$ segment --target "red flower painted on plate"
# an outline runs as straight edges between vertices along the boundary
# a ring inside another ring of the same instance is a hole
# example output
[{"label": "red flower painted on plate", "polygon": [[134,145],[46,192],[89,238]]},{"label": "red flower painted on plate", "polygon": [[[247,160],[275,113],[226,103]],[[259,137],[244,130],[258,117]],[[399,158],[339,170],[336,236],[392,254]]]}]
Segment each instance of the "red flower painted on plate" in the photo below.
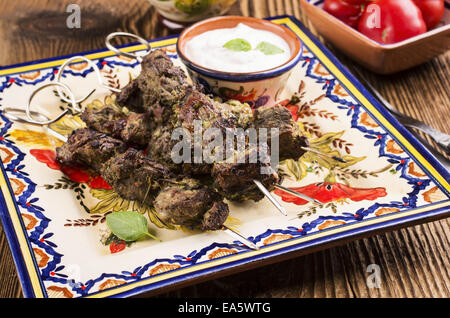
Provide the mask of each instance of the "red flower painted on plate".
[{"label": "red flower painted on plate", "polygon": [[71,180],[78,183],[88,183],[91,178],[91,177],[88,173],[81,169],[77,167],[60,167],[60,170]]},{"label": "red flower painted on plate", "polygon": [[62,171],[69,179],[75,182],[80,183],[88,183],[89,187],[93,189],[113,189],[101,176],[91,176],[89,173],[78,167],[61,167],[56,160],[56,154],[54,151],[45,149],[30,149],[30,154],[34,156],[38,161],[46,164],[49,168]]},{"label": "red flower painted on plate", "polygon": [[252,101],[256,99],[256,92],[253,88],[250,92],[244,92],[244,89],[242,85],[239,90],[235,90],[228,88],[224,87],[220,87],[219,90],[219,94],[223,96],[228,99],[234,99],[239,101],[243,103],[245,102]]},{"label": "red flower painted on plate", "polygon": [[43,149],[30,149],[30,154],[34,156],[38,161],[46,164],[49,168],[53,169],[60,170],[59,164],[56,161],[56,155],[54,151]]},{"label": "red flower painted on plate", "polygon": [[125,241],[119,241],[117,242],[112,242],[109,246],[110,251],[112,254],[117,253],[125,249],[126,245]]},{"label": "red flower painted on plate", "polygon": [[[323,203],[326,203],[334,201],[349,199],[353,201],[374,200],[380,197],[387,196],[386,189],[382,187],[374,188],[353,188],[340,183],[316,183],[301,187],[291,187],[290,189],[315,199]],[[301,205],[308,203],[307,201],[277,189],[273,192],[281,197],[283,201]]]},{"label": "red flower painted on plate", "polygon": [[298,117],[298,108],[300,108],[296,105],[291,105],[289,104],[285,106],[291,113],[294,121],[297,121]]},{"label": "red flower painted on plate", "polygon": [[297,121],[298,117],[298,112],[299,106],[294,104],[290,104],[291,100],[287,99],[284,100],[279,102],[278,105],[286,107],[291,113],[292,116],[294,121]]},{"label": "red flower painted on plate", "polygon": [[90,188],[95,189],[114,189],[100,176],[95,176],[90,180],[88,184]]}]

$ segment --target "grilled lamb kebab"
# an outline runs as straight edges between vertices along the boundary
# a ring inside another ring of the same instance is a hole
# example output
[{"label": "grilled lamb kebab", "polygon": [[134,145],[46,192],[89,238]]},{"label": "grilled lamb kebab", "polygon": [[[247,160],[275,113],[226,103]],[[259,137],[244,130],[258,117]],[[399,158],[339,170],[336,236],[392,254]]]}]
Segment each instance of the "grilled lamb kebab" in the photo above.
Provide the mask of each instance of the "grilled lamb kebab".
[{"label": "grilled lamb kebab", "polygon": [[[203,163],[185,163],[181,166],[172,164],[171,151],[172,147],[177,141],[171,140],[172,131],[177,128],[183,128],[194,135],[194,122],[200,119],[202,123],[202,129],[215,128],[221,129],[225,140],[226,130],[234,130],[238,128],[247,127],[252,124],[251,110],[244,111],[245,105],[239,103],[235,104],[219,103],[186,83],[186,77],[181,69],[174,66],[171,60],[163,51],[155,50],[146,56],[143,61],[141,74],[127,85],[119,95],[117,99],[118,104],[138,112],[150,113],[154,120],[158,125],[152,132],[152,136],[148,149],[148,155],[156,161],[167,164],[176,172],[182,171],[187,174],[197,175],[199,174],[210,175],[218,182],[214,182],[219,192],[229,199],[239,201],[251,199],[258,201],[264,197],[252,180],[258,180],[270,191],[274,189],[274,185],[279,182],[279,178],[275,171],[267,175],[261,175],[261,162],[246,164],[234,164],[217,162],[213,164]],[[289,139],[289,133],[299,133],[293,128],[297,127],[296,122],[286,124],[280,139],[287,142],[298,142],[294,145],[289,144],[282,147],[291,151],[292,147],[306,142],[305,138],[299,134]],[[258,122],[258,128],[263,126],[264,119],[270,119],[270,115],[265,111]],[[153,127],[142,125],[144,132],[140,135],[147,136]],[[274,120],[265,128],[278,127],[278,123]],[[279,116],[282,120],[287,116]],[[248,149],[249,153],[256,149]],[[250,175],[254,179],[246,178]],[[117,127],[121,125],[111,125]]]},{"label": "grilled lamb kebab", "polygon": [[[296,159],[304,154],[300,152],[301,146],[308,146],[307,140],[301,133],[290,113],[287,109],[281,106],[259,108],[253,117],[250,107],[237,101],[231,101],[227,103],[216,102],[187,83],[186,76],[182,69],[173,65],[172,60],[161,50],[153,50],[142,60],[142,69],[140,75],[126,86],[118,96],[117,103],[122,106],[139,113],[148,112],[152,113],[157,123],[169,123],[169,129],[182,126],[191,130],[193,120],[202,120],[205,129],[210,127],[229,128],[235,127],[246,128],[253,126],[257,128],[280,128],[280,149],[286,150],[281,156]],[[297,153],[288,155],[292,148],[299,149]]]},{"label": "grilled lamb kebab", "polygon": [[[156,125],[150,113],[140,113],[130,112],[126,114],[116,105],[107,105],[100,108],[88,108],[82,113],[81,118],[86,124],[89,127],[124,141],[128,144],[132,145],[137,148],[142,149],[148,146],[153,157],[160,157],[160,161],[168,161],[172,147],[177,141],[171,141],[171,126]],[[292,118],[290,111],[283,106],[263,107],[256,109],[254,115],[249,114],[245,106],[241,104],[240,109],[243,115],[238,118],[238,127],[243,128],[253,127],[257,128],[266,128],[270,131],[271,128],[277,128],[278,130],[280,160],[288,159],[292,159],[296,160],[304,154],[303,147],[308,147],[308,142],[305,136],[301,132],[300,128]],[[268,144],[271,145],[271,135],[269,134]],[[230,111],[238,115],[234,107]],[[152,143],[148,143],[151,137],[153,137]],[[208,173],[209,169],[204,171],[199,173]]]},{"label": "grilled lamb kebab", "polygon": [[[172,148],[178,141],[171,140],[172,130],[168,125],[164,126],[160,125],[153,133],[153,137],[149,143],[148,154],[152,159],[164,164],[175,173],[183,172],[184,174],[209,176],[213,179],[208,181],[213,184],[218,191],[228,199],[235,201],[242,201],[251,199],[257,201],[264,197],[252,180],[257,179],[267,188],[272,190],[275,183],[279,182],[278,176],[275,172],[268,174],[261,174],[261,168],[270,164],[261,162],[249,163],[249,154],[258,150],[260,148],[250,149],[240,156],[247,156],[242,160],[235,159],[235,163],[210,163],[193,164],[184,163],[180,165],[174,164],[171,157]],[[147,136],[151,129],[149,124],[134,125],[131,118],[136,118],[148,113],[141,114],[133,113],[127,117],[113,106],[106,106],[100,109],[86,109],[82,115],[82,119],[86,122],[87,126],[121,139],[129,144],[131,139],[135,141],[130,144],[138,144],[137,140],[145,140],[138,138],[130,138],[128,132],[132,131],[136,136]],[[197,92],[190,97],[190,104],[195,103],[209,108],[214,101]],[[194,129],[192,120],[187,120],[179,123],[186,129]],[[120,130],[121,127],[128,127],[129,125],[140,128],[136,130],[125,129]],[[233,125],[226,123],[229,129],[233,128]],[[198,110],[209,115],[207,110]],[[211,121],[212,125],[218,124],[218,122]],[[144,142],[139,142],[141,147]]]},{"label": "grilled lamb kebab", "polygon": [[[144,111],[151,112],[155,118],[164,114],[160,120],[156,120],[160,125],[154,132],[149,144],[148,156],[160,162],[172,162],[170,149],[177,142],[170,140],[173,130],[177,128],[183,128],[194,135],[195,131],[195,120],[201,121],[203,130],[210,128],[219,128],[226,138],[226,130],[235,130],[240,119],[234,114],[232,105],[217,102],[188,84],[183,71],[179,68],[174,66],[171,60],[164,52],[156,50],[146,56],[143,61],[141,74],[126,86],[117,98],[117,103],[135,111]],[[262,163],[242,165],[216,162],[218,163],[183,163],[182,168],[183,172],[194,175],[200,174],[211,175],[214,169],[216,177],[221,171],[234,172],[236,176],[241,176],[240,183],[242,187],[237,192],[234,183],[230,188],[227,182],[216,182],[217,190],[227,198],[238,201],[242,201],[251,199],[257,201],[265,197],[254,184],[253,179],[249,181],[244,175],[253,176],[265,186],[269,191],[274,189],[274,185],[280,180],[275,171],[269,175],[261,175],[260,170]],[[194,144],[191,153],[193,154]]]},{"label": "grilled lamb kebab", "polygon": [[129,147],[122,141],[116,139],[91,129],[77,129],[69,137],[67,143],[57,149],[57,160],[61,165],[80,166],[90,168],[101,175],[114,189],[123,198],[129,200],[135,200],[148,205],[153,205],[159,218],[164,222],[198,228],[202,230],[217,230],[221,229],[229,213],[228,207],[222,200],[222,196],[213,190],[203,185],[197,180],[180,176],[176,177],[163,165],[151,160],[140,151]]}]

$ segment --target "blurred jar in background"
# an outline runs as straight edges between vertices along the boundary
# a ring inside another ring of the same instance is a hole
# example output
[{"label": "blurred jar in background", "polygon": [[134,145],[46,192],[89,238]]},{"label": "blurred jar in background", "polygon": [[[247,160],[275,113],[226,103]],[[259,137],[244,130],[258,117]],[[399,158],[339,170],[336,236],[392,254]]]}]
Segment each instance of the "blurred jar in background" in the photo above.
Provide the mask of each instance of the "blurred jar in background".
[{"label": "blurred jar in background", "polygon": [[211,17],[225,14],[236,1],[237,0],[149,0],[150,3],[154,5],[158,12],[164,25],[168,26],[170,28],[177,28]]}]

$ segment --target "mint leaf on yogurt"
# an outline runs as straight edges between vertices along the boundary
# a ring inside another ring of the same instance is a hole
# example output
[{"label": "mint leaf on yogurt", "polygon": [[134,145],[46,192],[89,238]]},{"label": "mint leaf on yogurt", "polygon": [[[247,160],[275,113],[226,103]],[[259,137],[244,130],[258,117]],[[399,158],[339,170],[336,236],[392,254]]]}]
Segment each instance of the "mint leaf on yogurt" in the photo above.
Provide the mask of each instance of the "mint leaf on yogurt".
[{"label": "mint leaf on yogurt", "polygon": [[233,51],[239,52],[242,51],[246,52],[251,50],[252,48],[250,43],[244,39],[240,38],[238,38],[229,41],[223,45],[223,47]]},{"label": "mint leaf on yogurt", "polygon": [[257,45],[256,50],[258,50],[262,52],[266,55],[272,55],[284,53],[284,50],[283,50],[277,46],[268,42],[262,41],[264,42],[261,42]]}]

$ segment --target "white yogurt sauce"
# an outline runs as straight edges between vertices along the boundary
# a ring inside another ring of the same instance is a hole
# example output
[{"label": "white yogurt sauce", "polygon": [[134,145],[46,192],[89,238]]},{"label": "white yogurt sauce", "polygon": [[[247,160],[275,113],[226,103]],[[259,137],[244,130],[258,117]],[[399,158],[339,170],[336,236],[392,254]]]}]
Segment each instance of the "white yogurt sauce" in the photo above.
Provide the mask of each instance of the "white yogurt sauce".
[{"label": "white yogurt sauce", "polygon": [[[254,72],[266,70],[282,65],[291,58],[291,54],[289,46],[286,41],[279,36],[271,32],[252,28],[241,23],[234,28],[218,29],[206,32],[194,37],[186,43],[185,52],[186,56],[195,63],[206,68],[227,72],[240,73]],[[237,39],[242,39],[250,43],[251,49],[247,51],[234,51],[223,46],[228,42]],[[261,42],[269,43],[284,51],[276,54],[266,54],[257,48]]]}]

